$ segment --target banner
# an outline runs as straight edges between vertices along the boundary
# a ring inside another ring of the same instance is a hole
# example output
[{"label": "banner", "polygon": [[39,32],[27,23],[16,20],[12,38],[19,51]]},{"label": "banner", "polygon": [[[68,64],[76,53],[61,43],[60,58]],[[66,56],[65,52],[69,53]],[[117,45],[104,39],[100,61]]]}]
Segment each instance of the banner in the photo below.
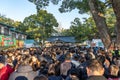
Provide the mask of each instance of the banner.
[{"label": "banner", "polygon": [[16,39],[11,37],[12,36],[4,36],[4,46],[15,46],[16,44]]},{"label": "banner", "polygon": [[4,46],[4,35],[0,35],[0,46]]},{"label": "banner", "polygon": [[19,47],[19,48],[24,46],[24,41],[22,40],[16,40],[16,46]]}]

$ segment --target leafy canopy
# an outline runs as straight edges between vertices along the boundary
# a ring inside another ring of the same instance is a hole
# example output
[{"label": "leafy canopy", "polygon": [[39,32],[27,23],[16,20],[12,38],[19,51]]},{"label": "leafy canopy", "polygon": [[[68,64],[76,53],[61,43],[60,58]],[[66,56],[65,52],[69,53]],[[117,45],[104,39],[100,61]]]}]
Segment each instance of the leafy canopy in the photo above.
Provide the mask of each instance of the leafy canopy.
[{"label": "leafy canopy", "polygon": [[53,27],[57,27],[58,25],[57,21],[53,15],[49,13],[48,14],[46,10],[39,10],[37,14],[34,14],[29,16],[25,18],[23,22],[23,26],[21,26],[21,30],[23,30],[28,33],[28,37],[31,38],[37,39],[37,38],[41,39],[45,38],[44,39],[48,37],[52,34],[53,30]]}]

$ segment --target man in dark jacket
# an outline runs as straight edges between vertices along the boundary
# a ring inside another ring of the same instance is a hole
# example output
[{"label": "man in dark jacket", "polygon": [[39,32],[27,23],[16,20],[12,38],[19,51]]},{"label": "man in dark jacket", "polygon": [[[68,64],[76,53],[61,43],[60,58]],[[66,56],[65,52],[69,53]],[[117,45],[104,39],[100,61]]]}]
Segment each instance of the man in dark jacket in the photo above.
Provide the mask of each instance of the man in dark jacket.
[{"label": "man in dark jacket", "polygon": [[104,69],[101,63],[102,62],[97,61],[99,60],[94,59],[92,60],[91,60],[88,62],[87,69],[88,80],[108,80],[103,76],[104,72]]}]

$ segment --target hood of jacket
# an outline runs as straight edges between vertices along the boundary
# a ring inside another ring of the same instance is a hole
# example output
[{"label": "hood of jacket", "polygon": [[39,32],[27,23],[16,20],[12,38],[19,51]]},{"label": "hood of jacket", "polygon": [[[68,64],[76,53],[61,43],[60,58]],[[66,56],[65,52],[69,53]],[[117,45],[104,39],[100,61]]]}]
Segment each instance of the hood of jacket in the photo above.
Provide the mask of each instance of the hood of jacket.
[{"label": "hood of jacket", "polygon": [[17,72],[22,73],[29,72],[33,71],[32,67],[28,65],[24,65],[26,66],[19,66]]}]

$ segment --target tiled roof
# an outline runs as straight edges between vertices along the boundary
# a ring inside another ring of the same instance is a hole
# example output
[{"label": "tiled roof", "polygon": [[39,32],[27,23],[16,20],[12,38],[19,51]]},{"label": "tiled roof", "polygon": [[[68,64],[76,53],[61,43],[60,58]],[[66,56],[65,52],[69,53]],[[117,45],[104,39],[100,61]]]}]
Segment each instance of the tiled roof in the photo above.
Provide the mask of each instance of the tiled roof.
[{"label": "tiled roof", "polygon": [[10,29],[10,30],[18,33],[28,35],[24,32],[22,32],[15,29],[15,27],[5,24],[0,22],[0,25],[3,25],[3,28],[5,26]]},{"label": "tiled roof", "polygon": [[75,37],[71,36],[53,36],[49,38],[46,40],[50,42],[59,41],[68,42],[72,43],[76,42]]},{"label": "tiled roof", "polygon": [[3,25],[3,28],[5,26],[9,28],[13,28],[15,27],[5,24],[0,22],[0,25]]}]

